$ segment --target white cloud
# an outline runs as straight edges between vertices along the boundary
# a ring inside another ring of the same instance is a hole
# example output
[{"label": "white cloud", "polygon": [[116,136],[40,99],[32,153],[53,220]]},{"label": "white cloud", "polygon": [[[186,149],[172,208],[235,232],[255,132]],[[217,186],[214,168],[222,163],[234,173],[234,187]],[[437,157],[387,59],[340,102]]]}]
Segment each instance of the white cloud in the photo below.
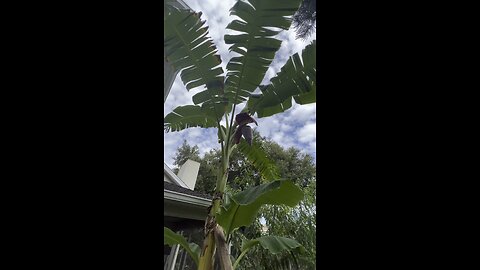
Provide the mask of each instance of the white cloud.
[{"label": "white cloud", "polygon": [[293,126],[286,123],[282,123],[284,124],[281,124],[280,129],[285,132],[287,131],[291,131],[294,127]]},{"label": "white cloud", "polygon": [[200,137],[202,134],[201,129],[197,128],[193,129],[193,127],[188,134],[189,139],[194,139]]},{"label": "white cloud", "polygon": [[301,128],[297,133],[298,139],[299,141],[304,143],[308,143],[312,142],[316,140],[316,123],[309,122]]},{"label": "white cloud", "polygon": [[288,116],[287,114],[288,121],[295,121],[300,123],[308,121],[316,121],[316,105],[315,103],[313,104],[302,105],[294,104],[296,105],[291,107],[294,107],[288,111]]},{"label": "white cloud", "polygon": [[279,142],[279,141],[283,141],[284,139],[285,133],[284,133],[280,131],[279,132],[275,132],[272,137],[273,140]]},{"label": "white cloud", "polygon": [[279,119],[277,119],[281,117],[272,117],[268,118],[261,118],[257,120],[258,124],[258,130],[262,136],[270,137],[271,138],[278,130],[279,132]]}]

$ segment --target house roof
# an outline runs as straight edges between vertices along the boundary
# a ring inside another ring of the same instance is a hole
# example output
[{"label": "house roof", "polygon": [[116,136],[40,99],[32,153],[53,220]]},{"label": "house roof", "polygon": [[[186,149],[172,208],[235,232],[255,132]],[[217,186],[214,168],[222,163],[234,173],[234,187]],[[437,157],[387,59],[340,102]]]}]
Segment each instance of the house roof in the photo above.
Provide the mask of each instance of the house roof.
[{"label": "house roof", "polygon": [[170,183],[164,181],[164,189],[167,190],[174,191],[180,193],[198,197],[207,199],[211,199],[214,198],[210,195],[202,193],[197,191],[191,190],[187,188],[182,187],[178,185]]}]

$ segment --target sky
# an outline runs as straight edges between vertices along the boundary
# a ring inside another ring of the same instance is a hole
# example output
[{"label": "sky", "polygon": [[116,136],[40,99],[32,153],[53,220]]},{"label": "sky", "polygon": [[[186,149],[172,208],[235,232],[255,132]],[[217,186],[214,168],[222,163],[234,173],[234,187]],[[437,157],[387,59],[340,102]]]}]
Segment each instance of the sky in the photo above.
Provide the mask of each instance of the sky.
[{"label": "sky", "polygon": [[[271,139],[286,148],[293,146],[310,155],[316,160],[316,104],[299,105],[292,101],[292,107],[288,110],[270,117],[262,118],[253,117],[258,121],[258,127],[253,124],[252,128],[256,128],[260,135]],[[217,48],[222,60],[222,68],[226,73],[226,65],[232,56],[228,51],[228,47],[222,38],[226,34],[230,34],[234,32],[225,28],[234,18],[229,15],[229,10],[237,0],[184,0],[193,10],[202,12],[202,18],[209,27],[209,34]],[[178,147],[186,140],[191,146],[198,145],[201,157],[212,149],[216,149],[220,147],[217,141],[217,133],[215,128],[190,128],[177,132],[164,133],[164,162],[173,169],[173,158]],[[303,50],[311,41],[316,39],[315,33],[305,41],[295,39],[295,32],[291,29],[282,32],[276,37],[282,40],[282,45],[266,74],[262,84],[267,84],[274,75],[279,72],[290,56]],[[192,96],[201,91],[202,87],[187,91],[178,74],[164,105],[164,117],[176,107],[193,104]],[[241,106],[235,111],[239,112],[245,106]]]}]

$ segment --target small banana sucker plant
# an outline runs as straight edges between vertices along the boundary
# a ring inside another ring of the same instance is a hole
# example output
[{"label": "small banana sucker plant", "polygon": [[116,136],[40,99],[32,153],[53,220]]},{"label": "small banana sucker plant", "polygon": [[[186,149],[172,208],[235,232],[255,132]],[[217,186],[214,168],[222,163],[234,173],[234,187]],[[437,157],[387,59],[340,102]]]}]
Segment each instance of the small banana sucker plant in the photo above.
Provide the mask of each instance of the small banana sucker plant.
[{"label": "small banana sucker plant", "polygon": [[[307,45],[302,52],[292,55],[278,74],[273,77],[268,85],[261,85],[267,71],[281,45],[281,40],[276,38],[277,33],[290,28],[291,18],[300,6],[301,0],[238,0],[230,10],[230,15],[236,18],[226,27],[239,33],[224,36],[225,43],[230,45],[229,52],[234,54],[226,66],[226,73],[221,66],[221,59],[213,42],[208,36],[208,28],[201,19],[201,13],[179,8],[170,1],[164,0],[164,55],[166,60],[180,76],[187,90],[202,86],[202,90],[192,97],[194,105],[179,106],[164,118],[164,128],[166,132],[176,132],[190,127],[217,128],[222,157],[217,174],[216,189],[205,221],[204,232],[204,241],[201,247],[193,243],[188,243],[184,237],[164,227],[164,244],[169,245],[177,244],[184,248],[198,266],[198,270],[213,270],[215,254],[221,269],[235,269],[248,251],[253,247],[258,245],[269,250],[273,254],[285,251],[301,250],[302,246],[296,240],[275,236],[264,236],[243,242],[238,258],[230,257],[228,250],[228,244],[235,230],[243,226],[249,226],[254,221],[261,206],[265,204],[295,206],[303,199],[303,192],[288,179],[279,179],[278,170],[262,149],[260,143],[253,138],[251,124],[258,124],[253,117],[267,117],[283,112],[292,106],[292,98],[298,104],[316,103],[316,42]],[[262,176],[263,184],[256,186],[235,194],[226,194],[230,155],[235,148],[244,154],[252,163]],[[236,112],[238,106],[243,106],[243,110]]]}]

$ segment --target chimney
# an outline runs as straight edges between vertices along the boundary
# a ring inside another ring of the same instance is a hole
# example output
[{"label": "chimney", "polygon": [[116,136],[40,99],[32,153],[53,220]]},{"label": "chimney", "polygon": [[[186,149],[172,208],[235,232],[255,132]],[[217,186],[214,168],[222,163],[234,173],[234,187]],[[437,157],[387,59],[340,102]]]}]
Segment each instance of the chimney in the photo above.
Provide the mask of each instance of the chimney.
[{"label": "chimney", "polygon": [[200,165],[200,163],[189,159],[181,166],[177,175],[188,187],[190,190],[194,190],[197,178]]}]

